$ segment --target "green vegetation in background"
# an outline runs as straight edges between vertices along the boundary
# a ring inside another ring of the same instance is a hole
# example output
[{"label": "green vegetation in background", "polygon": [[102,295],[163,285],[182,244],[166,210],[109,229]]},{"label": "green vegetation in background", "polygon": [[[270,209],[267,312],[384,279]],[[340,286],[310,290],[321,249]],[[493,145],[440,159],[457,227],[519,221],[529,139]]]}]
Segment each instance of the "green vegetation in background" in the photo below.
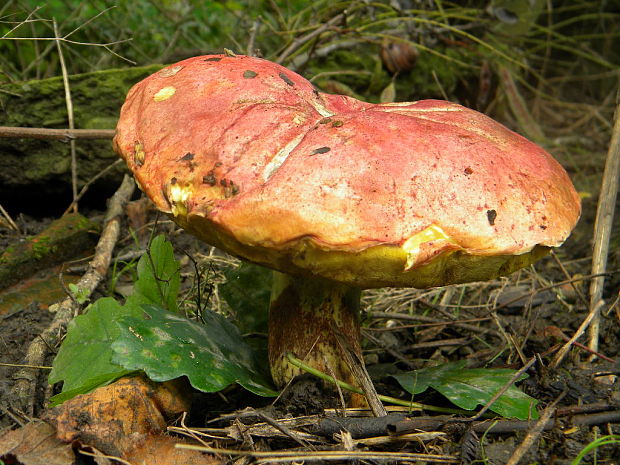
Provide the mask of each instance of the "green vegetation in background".
[{"label": "green vegetation in background", "polygon": [[[135,64],[170,63],[194,55],[221,52],[224,47],[245,54],[251,37],[255,37],[254,46],[265,58],[279,61],[309,77],[320,74],[371,101],[376,101],[393,78],[381,64],[379,56],[381,45],[386,42],[402,42],[415,47],[419,54],[411,71],[401,72],[395,77],[396,99],[404,100],[446,96],[475,107],[484,82],[483,71],[489,66],[492,77],[491,87],[497,85],[496,70],[506,67],[520,85],[539,95],[554,99],[570,87],[601,101],[615,83],[620,60],[620,47],[615,46],[620,35],[620,14],[612,10],[612,2],[581,1],[507,0],[448,2],[378,1],[374,2],[317,0],[312,2],[296,0],[280,1],[256,0],[234,1],[164,0],[111,1],[51,0],[41,7],[33,0],[8,0],[0,9],[0,34],[4,35],[19,21],[30,20],[12,33],[10,37],[53,37],[51,18],[56,18],[62,36],[70,33],[63,45],[70,74]],[[50,41],[24,41],[0,40],[0,82],[47,77],[60,74],[55,44]],[[323,32],[307,40],[300,40],[320,27]],[[575,87],[576,75],[582,78]]]}]

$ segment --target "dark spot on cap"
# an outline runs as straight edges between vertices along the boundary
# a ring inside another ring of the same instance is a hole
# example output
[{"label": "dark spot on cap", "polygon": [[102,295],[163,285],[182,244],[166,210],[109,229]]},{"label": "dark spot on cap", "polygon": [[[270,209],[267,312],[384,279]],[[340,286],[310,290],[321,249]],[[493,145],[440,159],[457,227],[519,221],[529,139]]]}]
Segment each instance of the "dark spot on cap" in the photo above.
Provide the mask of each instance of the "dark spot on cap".
[{"label": "dark spot on cap", "polygon": [[329,117],[324,117],[326,118],[322,118],[319,122],[319,124],[326,124],[332,121],[333,120]]},{"label": "dark spot on cap", "polygon": [[464,169],[464,173],[467,175],[471,175],[473,172],[473,170],[469,167],[467,167]]},{"label": "dark spot on cap", "polygon": [[234,184],[232,180],[231,182],[230,180],[231,192],[233,196],[238,194],[240,190],[238,185]]},{"label": "dark spot on cap", "polygon": [[209,62],[218,62],[223,58],[219,57],[212,57],[204,60],[204,61]]},{"label": "dark spot on cap", "polygon": [[539,225],[540,229],[545,230],[547,229],[547,226],[545,225],[540,225],[540,227]]},{"label": "dark spot on cap", "polygon": [[222,166],[222,163],[220,162],[216,162],[214,165],[215,168]]},{"label": "dark spot on cap", "polygon": [[329,152],[331,150],[330,147],[322,147],[316,149],[311,152],[311,155],[321,154]]},{"label": "dark spot on cap", "polygon": [[204,184],[209,184],[207,185],[214,186],[216,183],[216,179],[213,170],[210,170],[207,175],[203,176],[202,180]]},{"label": "dark spot on cap", "polygon": [[489,224],[492,226],[495,224],[495,220],[497,216],[497,212],[495,210],[491,209],[492,210],[487,210],[487,216]]},{"label": "dark spot on cap", "polygon": [[339,120],[336,120],[332,122],[331,126],[334,127],[339,127],[343,126],[344,123],[343,122]]},{"label": "dark spot on cap", "polygon": [[177,179],[176,177],[172,177],[170,183],[174,185],[175,184],[177,183]]},{"label": "dark spot on cap", "polygon": [[251,70],[247,70],[243,73],[243,77],[247,79],[249,79],[253,78],[257,76],[257,73]]},{"label": "dark spot on cap", "polygon": [[180,158],[180,161],[189,161],[193,160],[195,155],[192,153],[189,152],[184,155],[184,156]]},{"label": "dark spot on cap", "polygon": [[228,186],[225,186],[224,190],[224,194],[225,198],[229,198],[238,194],[239,192],[239,187],[231,180],[228,181]]},{"label": "dark spot on cap", "polygon": [[220,185],[221,185],[225,187],[227,186],[227,180],[225,179],[221,179],[220,181]]},{"label": "dark spot on cap", "polygon": [[282,71],[280,74],[279,72],[279,77],[286,82],[286,84],[290,86],[294,86],[294,82],[284,73]]}]

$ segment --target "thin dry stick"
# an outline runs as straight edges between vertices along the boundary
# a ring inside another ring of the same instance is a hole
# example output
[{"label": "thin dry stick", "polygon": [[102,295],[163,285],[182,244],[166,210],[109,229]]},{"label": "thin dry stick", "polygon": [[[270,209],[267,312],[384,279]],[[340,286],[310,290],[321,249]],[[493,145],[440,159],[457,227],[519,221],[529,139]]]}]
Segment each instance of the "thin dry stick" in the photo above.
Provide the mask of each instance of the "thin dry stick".
[{"label": "thin dry stick", "polygon": [[393,459],[391,460],[427,461],[435,463],[457,463],[460,461],[454,456],[448,455],[428,454],[404,452],[354,451],[303,451],[299,450],[281,451],[252,451],[206,447],[187,444],[175,444],[176,448],[194,450],[210,453],[226,455],[252,457],[261,462],[266,460],[279,463],[286,461],[319,460],[349,460],[353,459],[368,460],[376,459],[381,460]]},{"label": "thin dry stick", "polygon": [[572,346],[575,341],[583,334],[590,324],[593,319],[594,319],[595,315],[600,314],[600,309],[604,306],[605,302],[601,299],[590,311],[588,315],[584,320],[580,326],[573,335],[556,354],[549,366],[553,369],[557,368],[564,358]]},{"label": "thin dry stick", "polygon": [[[75,126],[73,110],[73,104],[71,96],[71,91],[68,78],[68,74],[65,63],[64,56],[61,45],[58,27],[55,19],[53,19],[54,34],[56,41],[62,74],[65,96],[69,128],[71,130],[75,129]],[[73,212],[77,213],[78,209],[77,194],[77,162],[76,143],[74,139],[70,139],[71,166],[72,191],[73,197]]]},{"label": "thin dry stick", "polygon": [[256,37],[261,25],[260,19],[256,19],[253,24],[250,30],[250,35],[247,46],[246,53],[249,56],[256,56],[255,43]]},{"label": "thin dry stick", "polygon": [[276,63],[281,64],[292,54],[305,44],[329,29],[335,24],[341,21],[345,18],[345,14],[342,13],[335,16],[325,23],[313,31],[299,38],[295,39],[291,45],[286,49],[281,54],[276,61]]},{"label": "thin dry stick", "polygon": [[280,423],[275,419],[269,416],[262,412],[257,412],[258,415],[263,421],[279,431],[286,436],[292,439],[300,445],[300,446],[313,449],[312,445],[299,436],[296,432],[290,429],[286,426]]},{"label": "thin dry stick", "polygon": [[16,223],[13,220],[6,210],[3,208],[1,204],[0,205],[0,212],[2,215],[6,220],[8,222],[12,229],[18,233],[20,233],[20,230]]},{"label": "thin dry stick", "polygon": [[[121,185],[110,200],[109,207],[104,222],[104,226],[93,259],[90,263],[87,271],[77,283],[78,288],[84,291],[86,296],[90,296],[106,274],[111,260],[113,250],[120,234],[120,223],[123,212],[124,206],[129,200],[135,188],[135,184],[130,176],[125,176]],[[54,347],[58,339],[74,316],[79,310],[79,306],[75,304],[72,298],[68,297],[60,303],[52,322],[29,346],[25,358],[25,365],[43,365],[51,347]],[[14,408],[33,415],[35,398],[34,393],[39,371],[27,368],[23,368],[12,377],[16,380],[10,397]]]},{"label": "thin dry stick", "polygon": [[527,434],[523,441],[515,450],[506,464],[507,465],[517,465],[523,456],[531,447],[536,439],[540,436],[546,425],[556,411],[555,405],[566,395],[563,393],[546,407],[541,416],[532,429]]},{"label": "thin dry stick", "polygon": [[[620,88],[616,98],[615,120],[605,166],[594,228],[594,234],[595,240],[593,249],[592,274],[605,273],[611,234],[620,174]],[[600,326],[600,307],[599,303],[602,299],[604,276],[592,279],[590,287],[590,311],[598,309],[593,316],[592,322],[589,331],[589,338],[588,345],[594,351],[598,351]],[[592,355],[591,359],[596,358]]]},{"label": "thin dry stick", "polygon": [[110,139],[114,137],[115,129],[58,129],[40,128],[12,127],[0,126],[0,137],[11,138],[27,138],[57,140],[68,141],[75,139]]},{"label": "thin dry stick", "polygon": [[80,199],[84,196],[88,189],[95,181],[103,176],[109,172],[115,167],[124,161],[122,159],[118,159],[99,172],[85,183],[82,187],[76,198],[72,202],[67,208],[63,214],[63,215],[67,214]]},{"label": "thin dry stick", "polygon": [[[545,336],[551,336],[559,340],[568,341],[570,338],[564,334],[564,332],[559,328],[555,326],[547,326],[544,331]],[[615,363],[617,361],[599,352],[594,352],[588,347],[578,342],[574,341],[573,345],[590,353],[602,359],[611,363]]]},{"label": "thin dry stick", "polygon": [[[566,278],[570,280],[572,276],[568,272],[566,268],[555,252],[555,251],[551,250],[551,255],[556,263],[560,268]],[[577,296],[582,302],[585,306],[589,306],[587,300],[585,296],[580,289],[574,282],[569,282],[570,285]]]},{"label": "thin dry stick", "polygon": [[532,357],[528,362],[528,363],[515,373],[511,379],[498,391],[494,395],[483,407],[475,416],[469,419],[469,421],[477,420],[482,417],[491,406],[523,375],[536,361],[536,357]]},{"label": "thin dry stick", "polygon": [[3,35],[0,39],[3,39],[15,31],[23,25],[29,23],[46,21],[47,20],[39,19],[31,19],[37,12],[39,10],[44,7],[40,6],[37,6],[34,10],[29,13],[25,20],[17,22],[17,24]]}]

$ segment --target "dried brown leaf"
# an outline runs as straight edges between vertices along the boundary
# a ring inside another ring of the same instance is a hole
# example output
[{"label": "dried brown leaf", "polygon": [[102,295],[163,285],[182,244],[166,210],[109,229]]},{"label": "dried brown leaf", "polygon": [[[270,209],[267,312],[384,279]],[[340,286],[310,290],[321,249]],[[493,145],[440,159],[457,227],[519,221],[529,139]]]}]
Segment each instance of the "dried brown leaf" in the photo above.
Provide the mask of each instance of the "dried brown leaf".
[{"label": "dried brown leaf", "polygon": [[166,419],[189,409],[189,403],[182,386],[177,382],[156,383],[139,376],[121,379],[113,384],[99,388],[90,393],[78,396],[53,409],[50,414],[58,430],[58,438],[68,442],[77,440],[84,444],[93,446],[107,454],[114,455],[122,455],[125,451],[134,447],[144,436],[163,432],[166,427]]},{"label": "dried brown leaf", "polygon": [[33,421],[16,430],[9,431],[0,437],[0,461],[4,461],[11,464],[14,459],[25,465],[72,465],[75,460],[75,455],[70,444],[64,443],[57,438],[53,427],[47,423],[38,421]]}]

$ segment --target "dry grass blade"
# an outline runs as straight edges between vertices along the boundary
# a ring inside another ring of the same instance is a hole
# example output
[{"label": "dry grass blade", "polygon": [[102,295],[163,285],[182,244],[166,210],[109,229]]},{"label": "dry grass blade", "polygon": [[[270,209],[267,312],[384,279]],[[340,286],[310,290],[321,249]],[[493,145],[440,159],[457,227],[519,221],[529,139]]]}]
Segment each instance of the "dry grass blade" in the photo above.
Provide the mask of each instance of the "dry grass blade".
[{"label": "dry grass blade", "polygon": [[[68,75],[63,52],[57,23],[54,18],[53,23],[54,32],[62,74],[65,96],[69,129],[70,130],[75,130],[75,124],[73,108],[73,103],[71,95],[71,90],[69,82]],[[71,168],[71,180],[73,200],[72,205],[72,209],[75,214],[78,210],[77,191],[77,160],[76,143],[74,139],[70,139]]]},{"label": "dry grass blade", "polygon": [[246,451],[231,449],[226,449],[198,446],[186,444],[177,444],[178,448],[195,450],[210,453],[234,456],[243,456],[255,458],[258,463],[270,463],[288,461],[323,461],[342,460],[346,461],[361,460],[389,460],[412,461],[424,461],[436,463],[459,463],[459,459],[455,456],[447,455],[413,453],[403,452],[354,451],[305,451],[297,450],[264,452],[260,451]]},{"label": "dry grass blade", "polygon": [[374,415],[378,417],[387,415],[386,409],[380,401],[377,393],[363,362],[355,352],[347,344],[344,338],[335,330],[333,331],[346,363],[357,381],[361,387],[365,397]]}]

